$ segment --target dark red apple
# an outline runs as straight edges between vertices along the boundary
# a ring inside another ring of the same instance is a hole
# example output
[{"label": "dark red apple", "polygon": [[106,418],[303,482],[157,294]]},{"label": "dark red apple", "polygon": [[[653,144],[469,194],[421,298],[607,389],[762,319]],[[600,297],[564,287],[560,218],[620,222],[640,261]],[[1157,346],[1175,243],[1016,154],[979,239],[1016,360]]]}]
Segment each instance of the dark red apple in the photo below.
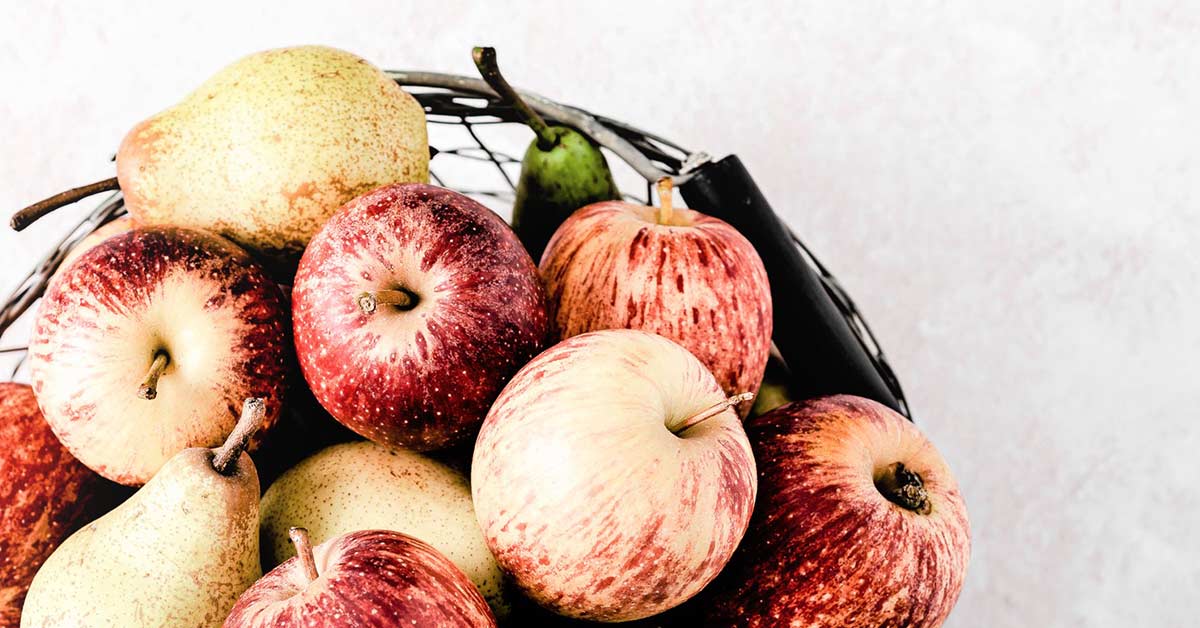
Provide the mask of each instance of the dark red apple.
[{"label": "dark red apple", "polygon": [[243,398],[260,396],[269,400],[263,429],[251,444],[254,449],[279,416],[288,346],[288,317],[279,289],[247,253],[222,237],[198,231],[167,227],[143,227],[112,236],[81,255],[57,276],[41,303],[34,325],[29,354],[33,386],[46,420],[68,450],[91,469],[112,480],[129,485],[143,485],[174,453],[190,448],[221,445],[239,417]]},{"label": "dark red apple", "polygon": [[[550,312],[559,340],[590,331],[619,328],[637,329],[660,334],[684,346],[709,368],[728,395],[758,391],[770,351],[772,327],[771,295],[766,272],[753,246],[735,228],[720,220],[688,209],[671,209],[669,185],[664,185],[659,209],[625,202],[601,202],[580,209],[559,227],[542,257],[540,271],[546,286]],[[751,406],[741,408],[744,416]]]},{"label": "dark red apple", "polygon": [[398,532],[379,530],[358,531],[343,535],[312,548],[303,529],[293,527],[292,536],[298,555],[286,561],[265,575],[241,596],[224,622],[226,628],[274,628],[388,626],[418,626],[432,628],[487,628],[496,626],[496,621],[484,599],[465,574],[448,559],[424,542]]},{"label": "dark red apple", "polygon": [[72,456],[59,442],[42,416],[31,388],[26,384],[0,383],[0,628],[16,628],[20,620],[20,610],[28,588],[36,572],[53,550],[77,528],[98,516],[115,503],[120,490],[90,470]]},{"label": "dark red apple", "polygon": [[435,186],[411,184],[386,186],[358,198],[341,208],[312,240],[302,257],[293,288],[294,331],[297,353],[305,378],[319,401],[332,416],[356,432],[385,446],[430,450],[461,443],[473,437],[489,406],[512,375],[543,348],[548,329],[544,293],[532,261],[510,228],[492,211],[463,195]]},{"label": "dark red apple", "polygon": [[749,628],[792,626],[832,628],[930,628],[942,625],[962,589],[970,551],[970,535],[966,509],[956,483],[942,457],[913,424],[881,404],[853,396],[837,396],[790,404],[746,422],[758,467],[760,493],[751,525],[731,564],[705,593],[706,626]]}]

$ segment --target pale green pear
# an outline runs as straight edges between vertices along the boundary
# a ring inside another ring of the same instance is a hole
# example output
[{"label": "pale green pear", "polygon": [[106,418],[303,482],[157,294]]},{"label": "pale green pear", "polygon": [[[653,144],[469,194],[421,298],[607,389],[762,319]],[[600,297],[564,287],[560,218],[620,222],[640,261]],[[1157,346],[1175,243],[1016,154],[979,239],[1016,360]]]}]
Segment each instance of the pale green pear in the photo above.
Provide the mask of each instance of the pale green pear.
[{"label": "pale green pear", "polygon": [[224,68],[178,104],[136,125],[126,136],[117,154],[118,179],[130,214],[141,224],[168,224],[216,231],[263,255],[268,261],[295,259],[329,216],[344,203],[374,188],[390,183],[428,182],[428,141],[423,108],[377,67],[348,52],[318,45],[270,50],[252,54]]},{"label": "pale green pear", "polygon": [[383,529],[404,533],[424,541],[440,551],[465,572],[500,618],[508,614],[509,605],[504,596],[502,573],[489,550],[476,520],[468,480],[460,473],[442,463],[415,452],[404,450],[392,451],[370,442],[355,442],[331,446],[307,458],[279,477],[262,496],[261,529],[265,566],[272,567],[296,554],[288,532],[291,526],[305,527],[315,545],[355,530]]},{"label": "pale green pear", "polygon": [[119,507],[76,532],[54,551],[35,576],[22,609],[21,628],[112,627],[219,627],[240,595],[261,576],[258,530],[259,481],[255,467],[243,450],[247,439],[261,420],[262,404],[255,408],[248,407],[229,441],[219,449],[189,448],[170,458],[151,480]]}]

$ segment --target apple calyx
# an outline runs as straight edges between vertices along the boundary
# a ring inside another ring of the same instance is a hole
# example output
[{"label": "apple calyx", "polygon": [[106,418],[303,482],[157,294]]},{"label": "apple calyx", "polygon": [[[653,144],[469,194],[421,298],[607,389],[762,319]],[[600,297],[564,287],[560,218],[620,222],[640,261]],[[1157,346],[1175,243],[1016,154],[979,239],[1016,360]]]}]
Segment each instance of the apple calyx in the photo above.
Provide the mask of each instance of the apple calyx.
[{"label": "apple calyx", "polygon": [[409,310],[416,306],[417,298],[413,293],[402,289],[398,290],[385,289],[372,292],[363,292],[356,297],[356,302],[361,311],[365,314],[373,314],[380,304],[393,305],[402,310]]},{"label": "apple calyx", "polygon": [[511,86],[500,72],[495,49],[491,47],[473,47],[472,58],[483,79],[505,103],[511,105],[526,124],[536,135],[538,149],[544,152],[549,151],[559,144],[560,135],[554,132],[540,115],[522,99],[518,92]]},{"label": "apple calyx", "polygon": [[308,532],[304,527],[291,527],[289,530],[289,538],[292,542],[308,582],[313,582],[319,577]]},{"label": "apple calyx", "polygon": [[159,379],[170,362],[170,356],[164,351],[157,351],[148,372],[138,389],[137,396],[142,399],[149,400],[154,400],[157,396],[157,387]]},{"label": "apple calyx", "polygon": [[740,403],[749,401],[755,397],[755,394],[750,392],[743,392],[731,396],[695,414],[688,418],[676,428],[671,429],[672,433],[678,435],[690,428]]},{"label": "apple calyx", "polygon": [[656,185],[660,203],[657,215],[657,223],[661,225],[669,225],[673,214],[673,182],[670,176],[664,176],[658,180]]},{"label": "apple calyx", "polygon": [[248,398],[244,401],[241,415],[225,442],[219,447],[213,450],[212,468],[220,475],[229,476],[236,468],[236,461],[247,446],[250,438],[260,427],[264,417],[266,408],[264,398]]},{"label": "apple calyx", "polygon": [[928,493],[919,474],[908,469],[899,461],[879,471],[875,480],[875,485],[882,495],[896,505],[922,515],[928,515],[933,510]]}]

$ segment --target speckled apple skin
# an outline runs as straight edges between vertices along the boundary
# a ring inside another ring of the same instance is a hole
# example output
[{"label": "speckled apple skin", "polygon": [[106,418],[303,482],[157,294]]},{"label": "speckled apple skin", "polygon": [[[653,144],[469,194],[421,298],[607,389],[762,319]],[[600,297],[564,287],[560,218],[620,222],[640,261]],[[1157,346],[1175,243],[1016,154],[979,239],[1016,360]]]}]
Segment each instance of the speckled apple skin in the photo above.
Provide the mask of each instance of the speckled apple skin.
[{"label": "speckled apple skin", "polygon": [[496,621],[483,598],[463,572],[431,546],[419,540],[394,531],[364,530],[340,536],[315,547],[313,552],[319,578],[309,583],[298,558],[293,557],[268,573],[242,596],[225,621],[225,628],[295,628],[315,626],[458,628],[488,628],[496,626]]},{"label": "speckled apple skin", "polygon": [[230,476],[222,476],[211,469],[212,450],[192,447],[173,456],[156,475],[122,505],[73,534],[48,559],[34,578],[23,611],[21,628],[192,628],[219,626],[241,594],[261,576],[258,530],[258,502],[260,491],[256,470],[249,456],[243,452]]},{"label": "speckled apple skin", "polygon": [[[593,330],[625,328],[649,331],[674,340],[694,354],[711,370],[727,394],[758,391],[769,356],[773,321],[770,288],[764,266],[752,245],[735,228],[716,218],[686,209],[676,209],[669,224],[657,224],[657,208],[617,201],[597,203],[580,209],[559,227],[539,263],[557,340]],[[750,411],[748,403],[742,410],[743,416]]]},{"label": "speckled apple skin", "polygon": [[128,231],[135,227],[133,219],[128,216],[122,216],[101,226],[81,240],[75,246],[71,248],[63,259],[57,271],[51,278],[51,282],[55,281],[74,261],[84,253],[111,237]]},{"label": "speckled apple skin", "polygon": [[136,125],[126,136],[117,153],[117,175],[130,213],[142,224],[166,224],[212,230],[270,258],[296,258],[328,217],[348,200],[386,183],[428,181],[428,142],[423,108],[380,70],[353,54],[327,47],[307,46],[264,51],[248,56],[224,68],[178,104]]},{"label": "speckled apple skin", "polygon": [[704,587],[724,567],[747,527],[756,492],[754,460],[737,414],[729,409],[676,435],[670,429],[726,397],[709,371],[681,346],[660,336],[633,330],[610,330],[578,335],[545,351],[517,374],[491,409],[478,437],[472,463],[472,487],[477,516],[493,555],[524,592],[544,607],[569,617],[605,621],[626,621],[655,614],[680,604]]},{"label": "speckled apple skin", "polygon": [[110,500],[113,486],[78,462],[58,441],[43,418],[29,385],[5,382],[0,384],[0,628],[15,628],[19,625],[22,602],[34,574],[54,549],[79,526],[97,516]]},{"label": "speckled apple skin", "polygon": [[[300,263],[293,289],[293,322],[297,356],[305,378],[318,400],[333,417],[362,436],[395,449],[434,450],[472,439],[493,400],[513,374],[544,347],[548,326],[544,292],[532,261],[511,229],[492,211],[461,194],[434,186],[412,184],[386,186],[346,204],[310,243]],[[364,291],[402,288],[415,293],[420,301],[408,311],[383,304],[371,315],[361,312],[355,298]]]},{"label": "speckled apple skin", "polygon": [[[748,628],[799,626],[807,628],[930,628],[942,625],[963,587],[970,551],[970,536],[966,508],[955,481],[939,453],[912,423],[883,405],[854,396],[835,396],[790,404],[747,422],[746,428],[758,460],[760,496],[749,532],[726,572],[714,583],[705,626]],[[920,475],[929,494],[933,510],[924,516],[887,501],[874,485],[875,471],[898,462]]]},{"label": "speckled apple skin", "polygon": [[296,554],[288,534],[291,526],[306,527],[313,545],[356,530],[381,529],[397,531],[425,541],[455,563],[472,580],[498,617],[508,615],[509,604],[503,595],[503,575],[487,547],[477,523],[467,478],[457,471],[420,453],[404,450],[390,450],[368,441],[333,445],[300,462],[277,479],[264,494],[260,510],[264,565],[271,568]]},{"label": "speckled apple skin", "polygon": [[[288,350],[288,315],[279,289],[242,249],[221,237],[198,231],[168,227],[146,227],[113,236],[83,254],[51,285],[38,310],[30,345],[31,376],[41,409],[54,432],[73,455],[104,477],[126,485],[142,485],[174,454],[189,447],[220,445],[237,421],[245,397],[266,398],[267,415],[251,446],[255,447],[277,421],[284,384],[285,361]],[[159,382],[157,399],[144,400],[136,393],[159,349],[166,350],[172,358]]]}]

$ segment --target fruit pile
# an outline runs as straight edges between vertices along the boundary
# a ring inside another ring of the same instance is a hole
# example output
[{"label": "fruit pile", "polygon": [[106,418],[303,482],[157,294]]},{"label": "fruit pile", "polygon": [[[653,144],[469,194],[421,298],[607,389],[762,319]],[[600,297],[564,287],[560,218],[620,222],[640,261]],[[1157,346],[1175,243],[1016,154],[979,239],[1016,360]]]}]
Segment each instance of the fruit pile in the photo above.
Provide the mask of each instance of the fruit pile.
[{"label": "fruit pile", "polygon": [[[941,456],[910,422],[880,403],[846,395],[750,407],[771,355],[771,285],[753,244],[723,221],[672,204],[671,180],[659,181],[659,207],[622,202],[600,149],[577,130],[548,125],[502,80],[490,48],[474,51],[483,76],[528,121],[536,136],[525,155],[512,226],[460,192],[429,185],[429,150],[423,108],[380,70],[352,54],[328,48],[302,47],[256,53],[219,72],[180,104],[135,126],[119,147],[116,180],[130,213],[81,242],[53,279],[36,313],[29,353],[32,385],[0,383],[0,626],[539,626],[595,621],[681,626],[938,626],[946,619],[962,586],[971,542],[964,504]],[[15,218],[25,224],[47,209],[36,206]]]}]

